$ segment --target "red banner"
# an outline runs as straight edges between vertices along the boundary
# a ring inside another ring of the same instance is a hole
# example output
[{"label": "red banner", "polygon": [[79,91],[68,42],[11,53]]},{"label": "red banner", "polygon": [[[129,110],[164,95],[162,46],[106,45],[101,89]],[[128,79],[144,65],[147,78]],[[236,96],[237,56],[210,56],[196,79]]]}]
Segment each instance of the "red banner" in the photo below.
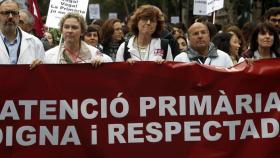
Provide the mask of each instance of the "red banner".
[{"label": "red banner", "polygon": [[36,34],[36,36],[39,36],[37,37],[42,38],[43,36],[43,30],[44,32],[43,24],[41,18],[41,16],[39,8],[37,1],[38,0],[28,0],[28,6],[29,6],[28,8],[32,15],[33,15],[34,19],[35,23],[34,21],[34,26],[33,26],[35,30]]},{"label": "red banner", "polygon": [[27,65],[0,65],[0,89],[0,157],[7,158],[30,157],[51,158],[70,158],[74,157],[85,158],[91,157],[100,158],[141,158],[145,157],[176,158],[251,158],[278,158],[280,151],[279,127],[280,115],[280,102],[279,98],[280,90],[280,60],[263,60],[254,62],[251,66],[245,62],[230,69],[218,69],[197,64],[175,63],[171,62],[161,65],[149,62],[137,63],[131,66],[127,63],[118,63],[104,64],[100,67],[95,69],[90,64],[70,65],[41,65],[30,71]]}]

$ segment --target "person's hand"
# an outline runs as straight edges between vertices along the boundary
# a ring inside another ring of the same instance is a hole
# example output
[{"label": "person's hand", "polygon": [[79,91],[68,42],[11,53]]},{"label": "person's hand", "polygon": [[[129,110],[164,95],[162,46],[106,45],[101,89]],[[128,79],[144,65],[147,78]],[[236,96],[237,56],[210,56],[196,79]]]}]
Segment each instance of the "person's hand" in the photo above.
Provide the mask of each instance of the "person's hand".
[{"label": "person's hand", "polygon": [[158,60],[154,61],[158,64],[162,64],[166,61],[163,59]]},{"label": "person's hand", "polygon": [[247,58],[245,59],[248,65],[251,66],[253,65],[255,60],[250,58]]},{"label": "person's hand", "polygon": [[30,67],[29,70],[35,69],[34,68],[38,65],[44,63],[39,59],[36,59],[33,61],[32,62],[29,66]]},{"label": "person's hand", "polygon": [[102,64],[103,63],[101,59],[102,58],[96,58],[92,60],[91,63],[94,68],[96,68]]},{"label": "person's hand", "polygon": [[128,61],[127,62],[132,65],[133,65],[136,61],[131,58],[130,58],[126,60]]}]

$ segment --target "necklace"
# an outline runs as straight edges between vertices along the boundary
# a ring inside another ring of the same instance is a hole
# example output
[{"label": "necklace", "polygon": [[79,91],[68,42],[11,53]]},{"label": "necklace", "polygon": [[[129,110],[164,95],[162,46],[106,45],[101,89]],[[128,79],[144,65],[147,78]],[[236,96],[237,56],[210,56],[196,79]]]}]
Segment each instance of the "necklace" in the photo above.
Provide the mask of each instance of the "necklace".
[{"label": "necklace", "polygon": [[65,48],[66,53],[65,51],[63,54],[63,56],[66,62],[69,63],[77,63],[77,60],[80,54],[80,51],[76,52],[74,52],[67,48]]},{"label": "necklace", "polygon": [[137,46],[136,46],[138,50],[140,59],[142,61],[144,61],[146,54],[148,53],[147,61],[148,59],[149,61],[149,54],[150,48],[150,44],[149,42],[148,46],[144,47],[140,47],[138,40],[138,38],[136,38]]}]

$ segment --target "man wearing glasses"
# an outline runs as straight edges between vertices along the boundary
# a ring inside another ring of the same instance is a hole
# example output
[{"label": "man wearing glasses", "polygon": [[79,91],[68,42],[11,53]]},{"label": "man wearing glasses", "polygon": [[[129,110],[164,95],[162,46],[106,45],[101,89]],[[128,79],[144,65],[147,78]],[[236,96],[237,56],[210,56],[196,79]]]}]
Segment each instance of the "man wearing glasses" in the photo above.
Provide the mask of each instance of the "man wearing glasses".
[{"label": "man wearing glasses", "polygon": [[0,40],[0,64],[30,64],[31,69],[42,62],[44,58],[44,49],[42,44],[40,40],[34,36],[23,31],[18,27],[19,23],[19,6],[17,2],[13,0],[3,0],[0,4],[0,31],[1,29],[0,35],[1,39]]}]

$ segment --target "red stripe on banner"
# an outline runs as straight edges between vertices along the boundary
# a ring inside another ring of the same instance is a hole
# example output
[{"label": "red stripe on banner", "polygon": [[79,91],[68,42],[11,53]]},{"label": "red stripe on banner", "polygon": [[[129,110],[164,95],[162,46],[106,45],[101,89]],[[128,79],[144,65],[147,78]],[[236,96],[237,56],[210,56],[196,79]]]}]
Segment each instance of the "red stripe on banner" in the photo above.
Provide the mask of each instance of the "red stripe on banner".
[{"label": "red stripe on banner", "polygon": [[85,158],[93,157],[98,158],[141,158],[145,157],[176,158],[252,158],[278,158],[280,151],[279,130],[280,112],[280,83],[280,59],[255,61],[251,66],[244,62],[230,69],[219,69],[193,63],[177,63],[169,62],[161,65],[150,62],[140,62],[133,65],[126,63],[116,63],[104,64],[97,68],[93,68],[90,64],[68,65],[41,65],[30,71],[28,65],[0,65],[0,157],[11,158],[21,157],[60,158],[70,158],[74,157]]},{"label": "red stripe on banner", "polygon": [[35,22],[34,27],[36,34],[36,36],[40,38],[43,37],[43,24],[41,20],[41,16],[39,7],[37,1],[38,0],[28,0],[29,8],[28,8],[32,15],[33,15]]}]

